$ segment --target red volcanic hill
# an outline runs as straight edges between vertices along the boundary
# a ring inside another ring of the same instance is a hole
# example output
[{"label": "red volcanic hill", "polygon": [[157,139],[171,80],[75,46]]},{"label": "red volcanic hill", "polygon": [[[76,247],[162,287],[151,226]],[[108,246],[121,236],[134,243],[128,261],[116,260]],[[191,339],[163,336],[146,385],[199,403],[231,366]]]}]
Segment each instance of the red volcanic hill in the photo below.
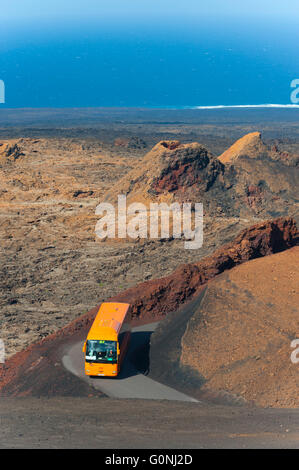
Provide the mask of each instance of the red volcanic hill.
[{"label": "red volcanic hill", "polygon": [[105,194],[105,200],[116,201],[118,194],[126,194],[129,202],[135,202],[135,201],[147,203],[161,201],[192,201],[200,199],[209,188],[213,186],[222,187],[221,175],[224,169],[220,161],[199,143],[182,144],[178,141],[161,141],[148,153],[144,157],[139,167],[135,168],[122,178],[116,188]]},{"label": "red volcanic hill", "polygon": [[[200,293],[203,287],[211,282],[218,275],[250,260],[263,257],[286,250],[298,244],[299,236],[295,221],[290,218],[280,218],[275,220],[263,222],[241,232],[234,241],[217,250],[214,254],[194,264],[182,265],[171,275],[161,279],[152,280],[138,285],[109,300],[128,302],[132,304],[134,318],[143,321],[149,321],[158,320],[177,309]],[[90,389],[64,369],[61,363],[61,359],[67,346],[85,337],[90,327],[98,308],[97,306],[93,310],[75,320],[64,328],[11,357],[0,371],[0,396],[23,396],[27,395],[40,396],[63,395],[85,395],[90,393]]]},{"label": "red volcanic hill", "polygon": [[252,403],[266,407],[299,407],[298,388],[298,364],[292,362],[291,357],[292,350],[291,342],[299,337],[298,276],[299,246],[261,258],[254,259],[225,272],[207,286],[200,302],[193,302],[192,306],[167,317],[166,321],[161,323],[151,338],[150,374],[159,381],[181,388],[200,399],[207,398],[232,400],[238,403]]},{"label": "red volcanic hill", "polygon": [[148,206],[151,202],[203,202],[205,214],[212,217],[216,216],[227,217],[274,217],[290,215],[294,216],[298,215],[298,198],[299,172],[294,159],[293,166],[288,159],[288,165],[278,150],[270,149],[263,143],[259,132],[253,132],[241,138],[219,157],[214,155],[199,143],[182,144],[178,141],[161,141],[144,157],[140,165],[124,176],[119,182],[117,187],[106,193],[105,200],[116,203],[118,194],[126,194],[128,203],[141,202]]}]

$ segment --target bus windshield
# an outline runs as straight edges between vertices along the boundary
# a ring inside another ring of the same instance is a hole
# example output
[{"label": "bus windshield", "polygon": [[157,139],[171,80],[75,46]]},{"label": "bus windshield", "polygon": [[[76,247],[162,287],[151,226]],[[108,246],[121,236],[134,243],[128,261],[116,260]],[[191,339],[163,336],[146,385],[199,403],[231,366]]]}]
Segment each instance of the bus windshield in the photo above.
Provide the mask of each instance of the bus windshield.
[{"label": "bus windshield", "polygon": [[113,363],[117,362],[117,341],[93,340],[87,340],[86,345],[86,362],[107,363]]}]

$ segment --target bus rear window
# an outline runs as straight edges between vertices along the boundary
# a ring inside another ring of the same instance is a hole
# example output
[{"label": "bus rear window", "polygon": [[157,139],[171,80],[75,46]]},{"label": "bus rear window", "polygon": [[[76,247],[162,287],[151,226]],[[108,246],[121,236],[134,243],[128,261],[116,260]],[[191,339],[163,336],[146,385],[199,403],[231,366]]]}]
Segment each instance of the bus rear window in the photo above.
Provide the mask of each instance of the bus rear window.
[{"label": "bus rear window", "polygon": [[87,362],[110,363],[117,362],[117,341],[93,340],[87,340],[86,345],[86,354],[85,358]]}]

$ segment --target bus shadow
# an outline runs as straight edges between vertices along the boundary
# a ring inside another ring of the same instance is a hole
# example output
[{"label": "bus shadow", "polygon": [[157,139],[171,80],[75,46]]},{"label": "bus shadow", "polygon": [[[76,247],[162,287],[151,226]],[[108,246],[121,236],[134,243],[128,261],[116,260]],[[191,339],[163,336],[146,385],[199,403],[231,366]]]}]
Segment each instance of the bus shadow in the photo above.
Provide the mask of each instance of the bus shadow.
[{"label": "bus shadow", "polygon": [[137,332],[132,332],[131,337],[129,348],[120,372],[118,375],[118,379],[123,379],[140,374],[148,375],[149,367],[149,360],[150,338],[153,331],[141,331]]}]

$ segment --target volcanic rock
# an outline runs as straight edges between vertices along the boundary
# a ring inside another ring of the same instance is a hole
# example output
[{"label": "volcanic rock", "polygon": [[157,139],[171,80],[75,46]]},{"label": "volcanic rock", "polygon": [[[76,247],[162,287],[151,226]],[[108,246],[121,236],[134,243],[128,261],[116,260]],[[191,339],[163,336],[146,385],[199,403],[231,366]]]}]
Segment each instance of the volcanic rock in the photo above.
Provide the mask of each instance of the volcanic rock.
[{"label": "volcanic rock", "polygon": [[[252,260],[224,273],[208,285],[199,303],[193,302],[187,312],[183,310],[168,318],[153,335],[151,341],[151,362],[152,376],[161,381],[174,383],[176,377],[178,385],[195,394],[198,398],[211,397],[219,399],[226,392],[234,402],[253,403],[260,406],[283,407],[298,407],[298,364],[291,361],[291,342],[299,335],[298,320],[299,311],[298,306],[299,301],[297,268],[299,260],[299,246],[283,252]],[[178,338],[169,337],[168,332],[174,332],[174,325],[180,325]],[[167,348],[163,348],[163,344],[167,344]]]},{"label": "volcanic rock", "polygon": [[139,202],[149,206],[151,202],[180,202],[203,203],[204,215],[212,217],[260,217],[265,218],[290,215],[298,216],[299,212],[297,196],[299,183],[299,170],[284,164],[281,160],[278,153],[272,151],[262,142],[260,132],[255,132],[244,136],[218,158],[199,143],[182,144],[178,141],[161,141],[145,156],[138,167],[133,169],[120,180],[118,185],[105,194],[104,199],[115,204],[119,194],[125,194],[128,203]]},{"label": "volcanic rock", "polygon": [[166,200],[171,201],[176,200],[183,201],[194,200],[194,198],[199,197],[215,184],[222,185],[221,177],[224,167],[211,153],[198,143],[188,144],[181,144],[177,141],[162,141],[157,144],[143,159],[140,166],[134,169],[121,179],[117,188],[117,193],[113,191],[106,193],[106,200],[116,201],[117,194],[126,194],[128,202],[135,201],[145,202]]},{"label": "volcanic rock", "polygon": [[257,158],[259,155],[267,153],[267,147],[263,143],[261,139],[261,132],[253,132],[244,136],[238,140],[227,150],[223,154],[219,156],[219,160],[224,164],[233,162],[241,156],[246,156],[252,158]]},{"label": "volcanic rock", "polygon": [[0,142],[0,163],[2,158],[6,159],[4,160],[6,161],[10,161],[12,162],[19,158],[23,154],[18,144],[14,141],[7,141],[5,142]]},{"label": "volcanic rock", "polygon": [[141,138],[137,137],[132,137],[130,138],[116,138],[114,142],[114,146],[117,147],[123,147],[129,149],[143,149],[147,147],[147,145],[145,141]]},{"label": "volcanic rock", "polygon": [[[140,284],[108,300],[112,301],[129,302],[132,306],[133,318],[148,322],[161,319],[195,297],[200,293],[203,287],[217,275],[251,259],[258,258],[285,250],[298,244],[298,232],[295,221],[289,218],[263,222],[241,232],[232,243],[226,245],[210,256],[194,264],[180,266],[172,275]],[[78,382],[65,371],[59,361],[59,355],[68,345],[85,337],[99,308],[95,308],[78,318],[65,327],[9,358],[0,370],[0,395],[52,395],[56,393],[71,394],[78,388]]]},{"label": "volcanic rock", "polygon": [[181,265],[171,275],[161,279],[153,280],[140,284],[114,297],[113,301],[129,302],[132,306],[132,312],[134,316],[143,318],[148,316],[151,318],[160,317],[176,310],[184,302],[197,294],[204,284],[223,272],[251,259],[262,257],[285,250],[299,244],[299,234],[295,221],[290,218],[280,218],[275,220],[261,223],[244,230],[230,243],[223,246],[217,250],[211,255],[196,263]]},{"label": "volcanic rock", "polygon": [[294,155],[284,151],[280,151],[278,145],[273,145],[269,148],[262,140],[261,132],[253,132],[248,134],[247,134],[239,139],[228,149],[219,156],[220,161],[225,164],[230,164],[235,163],[239,158],[243,156],[251,158],[259,158],[266,157],[280,162],[289,166],[298,166],[299,155]]}]

